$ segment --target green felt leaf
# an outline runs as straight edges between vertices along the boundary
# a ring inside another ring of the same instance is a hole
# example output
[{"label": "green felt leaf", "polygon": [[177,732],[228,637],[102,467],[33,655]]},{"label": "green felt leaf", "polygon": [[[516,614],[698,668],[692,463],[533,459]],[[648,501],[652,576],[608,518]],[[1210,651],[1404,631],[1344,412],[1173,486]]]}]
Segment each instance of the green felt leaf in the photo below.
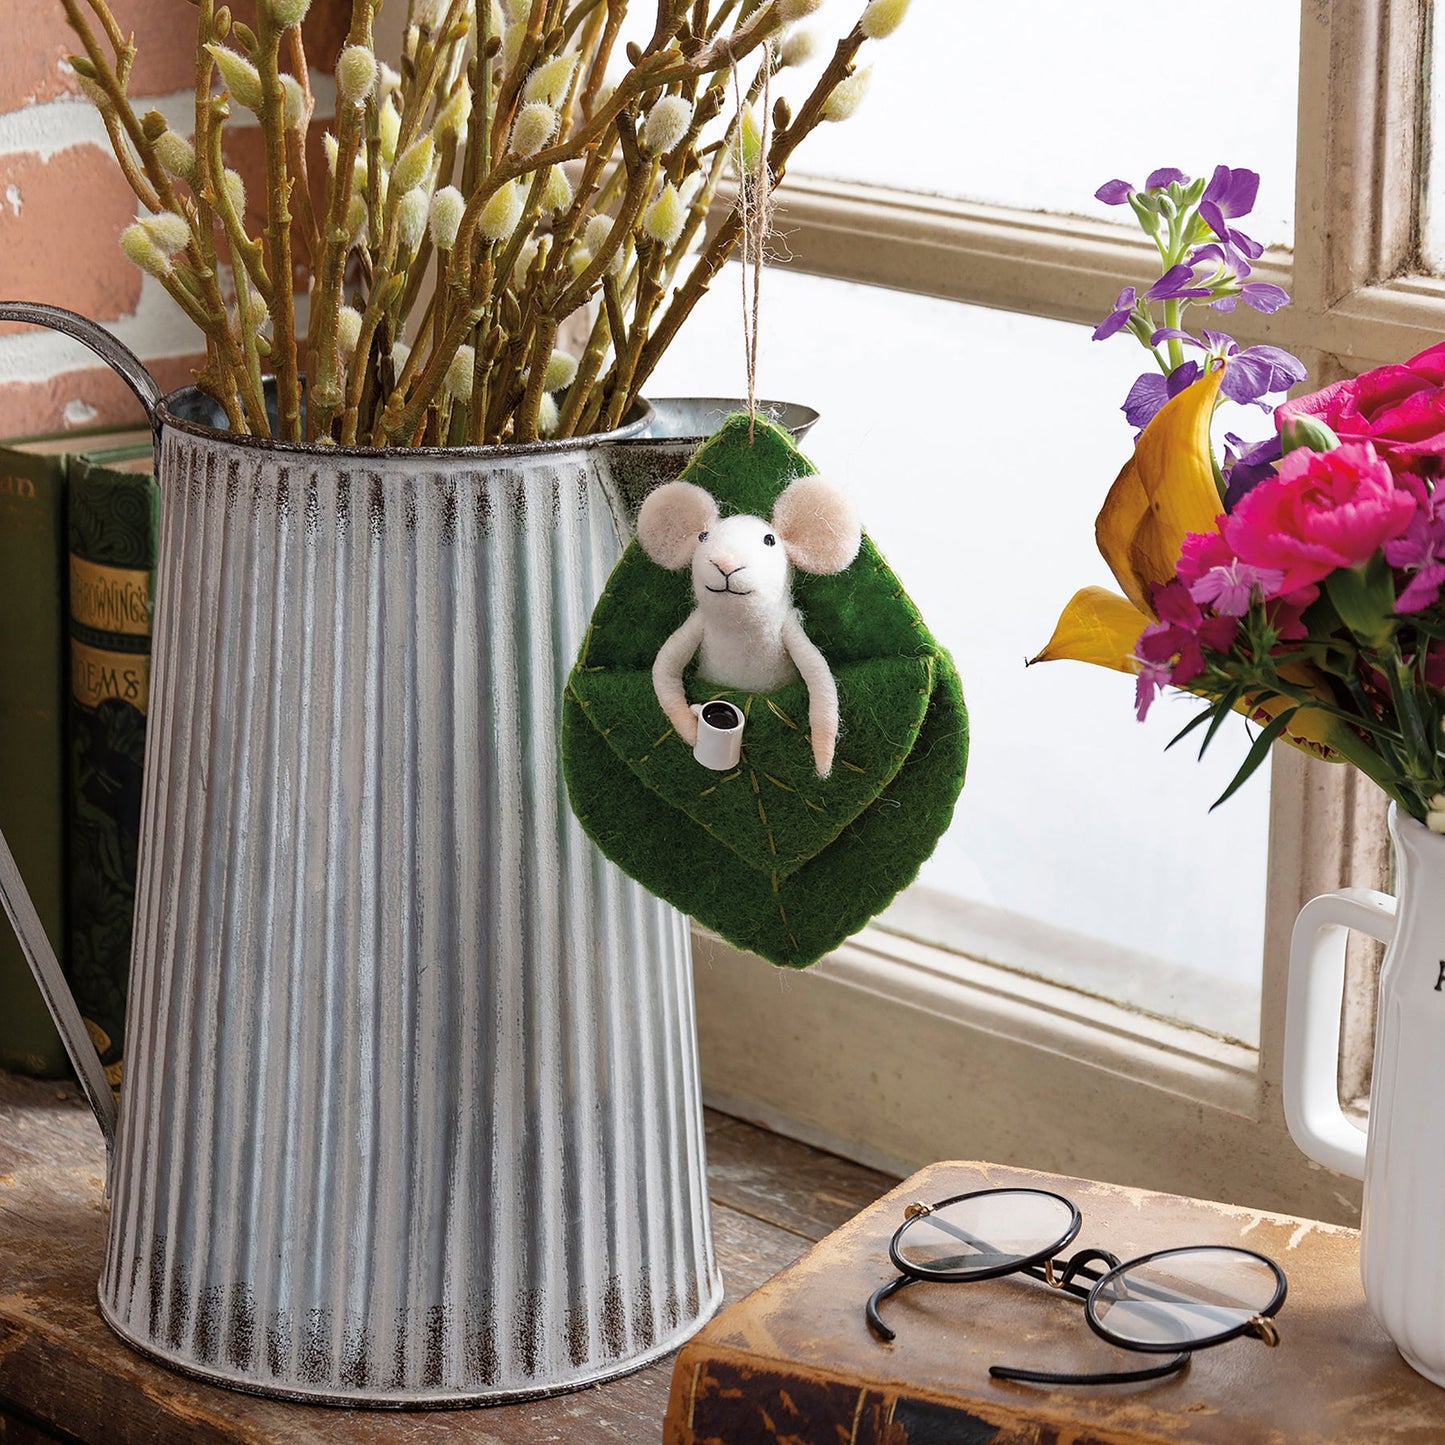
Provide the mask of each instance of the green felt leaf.
[{"label": "green felt leaf", "polygon": [[[794,576],[794,598],[811,638],[827,659],[838,683],[841,723],[837,759],[829,779],[817,778],[807,737],[807,691],[801,682],[765,696],[722,691],[688,680],[690,698],[728,697],[748,713],[743,764],[735,774],[708,774],[674,734],[654,695],[650,673],[659,647],[693,609],[690,576],[657,567],[635,542],[624,552],[596,608],[563,701],[562,766],[577,818],[606,855],[647,887],[740,947],[787,966],[805,967],[852,934],[912,880],[947,826],[964,777],[968,746],[967,716],[956,671],[888,566],[866,536],[853,565],[834,577]],[[767,516],[790,481],[815,470],[782,430],[760,421],[750,439],[747,417],[734,417],[699,450],[682,476],[712,492],[721,512]]]},{"label": "green felt leaf", "polygon": [[[620,668],[575,672],[570,690],[591,725],[646,787],[726,844],[751,868],[785,876],[824,848],[877,797],[903,766],[924,717],[933,682],[932,657],[882,658],[837,669],[840,715],[847,721],[829,778],[818,777],[807,731],[807,692],[801,681],[767,696],[707,688],[698,693],[732,700],[747,716],[740,767],[726,774],[703,770],[660,712],[649,672]],[[880,696],[890,700],[886,710],[874,706]]]}]

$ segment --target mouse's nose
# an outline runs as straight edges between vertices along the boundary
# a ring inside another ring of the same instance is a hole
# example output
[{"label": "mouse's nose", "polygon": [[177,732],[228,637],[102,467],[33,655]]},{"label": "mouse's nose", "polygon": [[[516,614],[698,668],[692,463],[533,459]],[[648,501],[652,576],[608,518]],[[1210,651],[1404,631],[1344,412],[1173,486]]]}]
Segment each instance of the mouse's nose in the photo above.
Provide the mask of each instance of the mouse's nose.
[{"label": "mouse's nose", "polygon": [[716,554],[711,559],[713,565],[726,577],[736,569],[735,559],[729,554]]}]

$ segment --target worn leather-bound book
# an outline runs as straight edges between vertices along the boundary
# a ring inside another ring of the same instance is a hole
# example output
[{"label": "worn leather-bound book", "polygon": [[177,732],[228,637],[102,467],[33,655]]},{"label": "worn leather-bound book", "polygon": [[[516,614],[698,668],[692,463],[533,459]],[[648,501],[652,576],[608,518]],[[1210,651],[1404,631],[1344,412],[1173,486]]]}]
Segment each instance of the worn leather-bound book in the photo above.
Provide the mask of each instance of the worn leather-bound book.
[{"label": "worn leather-bound book", "polygon": [[[1445,1393],[1410,1370],[1367,1310],[1359,1278],[1358,1236],[1354,1230],[1249,1209],[980,1163],[941,1163],[921,1171],[810,1250],[798,1262],[715,1318],[677,1356],[664,1435],[666,1445],[1152,1445],[1403,1445],[1438,1445],[1445,1437]],[[1103,1386],[1027,1385],[990,1378],[991,1364],[1061,1372],[1127,1370],[1159,1359],[1110,1345],[1087,1328],[1082,1301],[1021,1275],[965,1284],[918,1283],[880,1306],[897,1340],[884,1344],[867,1329],[863,1307],[872,1291],[895,1275],[886,1249],[910,1202],[936,1202],[971,1190],[1005,1186],[1053,1190],[1070,1198],[1082,1213],[1082,1227],[1065,1254],[1093,1245],[1126,1259],[1177,1245],[1240,1245],[1272,1257],[1288,1275],[1288,1296],[1276,1316],[1277,1347],[1247,1335],[1196,1353],[1181,1375],[1153,1382]]]}]

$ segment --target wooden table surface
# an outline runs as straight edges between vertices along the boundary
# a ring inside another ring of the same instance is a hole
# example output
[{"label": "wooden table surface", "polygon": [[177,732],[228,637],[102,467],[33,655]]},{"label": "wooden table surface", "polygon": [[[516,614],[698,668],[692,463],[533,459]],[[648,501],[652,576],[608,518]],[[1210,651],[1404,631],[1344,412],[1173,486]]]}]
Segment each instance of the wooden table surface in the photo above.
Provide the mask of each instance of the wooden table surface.
[{"label": "wooden table surface", "polygon": [[[483,1409],[435,1412],[352,1411],[282,1403],[207,1386],[154,1365],[125,1347],[102,1322],[94,1302],[106,1230],[102,1202],[104,1150],[90,1111],[73,1087],[0,1075],[0,1442],[11,1445],[53,1440],[144,1445],[181,1441],[254,1442],[482,1442],[486,1445],[530,1445],[534,1442],[644,1442],[660,1440],[672,1368],[671,1357],[630,1376],[549,1400]],[[729,1304],[753,1289],[894,1185],[888,1177],[711,1111],[707,1113],[707,1146],[714,1231]]]}]

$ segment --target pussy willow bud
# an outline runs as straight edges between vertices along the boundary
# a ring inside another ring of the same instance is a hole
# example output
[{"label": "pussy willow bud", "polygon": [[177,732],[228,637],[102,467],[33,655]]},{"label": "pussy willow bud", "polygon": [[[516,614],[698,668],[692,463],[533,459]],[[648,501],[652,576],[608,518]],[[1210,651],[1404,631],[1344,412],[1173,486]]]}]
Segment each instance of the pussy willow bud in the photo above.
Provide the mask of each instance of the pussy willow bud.
[{"label": "pussy willow bud", "polygon": [[216,9],[213,20],[213,29],[216,36],[223,40],[229,35],[232,25],[232,15],[229,6],[222,5]]},{"label": "pussy willow bud", "polygon": [[470,84],[463,78],[447,103],[439,113],[433,131],[439,138],[449,132],[460,134],[464,132],[470,117],[472,105],[472,94]]},{"label": "pussy willow bud", "polygon": [[527,276],[537,258],[540,248],[538,241],[534,239],[528,239],[520,248],[512,273],[513,284],[520,290],[525,284]]},{"label": "pussy willow bud", "polygon": [[211,55],[220,71],[224,83],[232,98],[239,104],[253,111],[258,111],[262,101],[262,90],[259,74],[255,66],[243,56],[223,46],[212,43],[204,47]]},{"label": "pussy willow bud", "polygon": [[521,219],[525,202],[525,197],[521,183],[514,181],[502,185],[486,203],[478,217],[477,231],[485,239],[494,241],[509,237]]},{"label": "pussy willow bud", "polygon": [[360,312],[353,307],[347,306],[339,309],[337,316],[337,335],[338,345],[344,361],[347,356],[354,351],[359,341],[363,318]]},{"label": "pussy willow bud", "polygon": [[167,128],[166,118],[157,110],[152,109],[147,111],[140,119],[141,130],[146,139],[153,143]]},{"label": "pussy willow bud", "polygon": [[104,114],[110,114],[114,109],[114,103],[101,84],[95,67],[87,57],[73,55],[67,57],[67,61],[76,77],[79,87],[88,100]]},{"label": "pussy willow bud", "polygon": [[223,174],[222,183],[225,194],[231,208],[238,218],[243,217],[246,207],[246,191],[244,182],[240,174],[234,170],[226,169]]},{"label": "pussy willow bud", "polygon": [[545,392],[554,392],[569,387],[575,378],[578,370],[578,362],[576,357],[561,349],[553,349],[544,375],[543,386]]},{"label": "pussy willow bud", "polygon": [[354,241],[361,235],[367,224],[368,214],[366,203],[360,196],[354,194],[349,198],[346,222],[347,241]]},{"label": "pussy willow bud", "polygon": [[817,31],[810,27],[799,27],[789,31],[783,38],[780,53],[783,66],[799,66],[805,64],[817,53],[819,46],[819,36]]},{"label": "pussy willow bud", "polygon": [[430,224],[433,243],[438,251],[450,251],[454,245],[465,208],[465,201],[457,187],[449,185],[436,193],[431,202]]},{"label": "pussy willow bud", "polygon": [[680,236],[686,224],[688,208],[673,184],[668,182],[657,199],[648,207],[643,216],[643,230],[653,239],[666,246],[674,244]]},{"label": "pussy willow bud", "polygon": [[430,206],[430,198],[425,188],[417,188],[404,195],[398,205],[396,215],[397,232],[401,250],[407,253],[415,252],[426,232]]},{"label": "pussy willow bud", "polygon": [[322,143],[328,169],[331,174],[335,175],[339,159],[339,143],[335,135],[328,131],[323,134]]},{"label": "pussy willow bud", "polygon": [[[610,243],[615,222],[610,216],[600,215],[589,219],[584,236],[584,246],[594,254],[600,253]],[[622,271],[626,261],[626,240],[623,236],[610,254],[607,264],[608,273],[616,275]]]},{"label": "pussy willow bud", "polygon": [[548,169],[539,200],[540,208],[547,213],[559,213],[571,205],[573,198],[572,187],[562,166],[554,163]]},{"label": "pussy willow bud", "polygon": [[901,24],[909,8],[910,0],[869,0],[859,24],[864,36],[871,39],[880,39],[892,34]]},{"label": "pussy willow bud", "polygon": [[434,144],[429,131],[410,146],[397,160],[391,174],[391,182],[402,195],[421,185],[429,176],[434,155]]},{"label": "pussy willow bud", "polygon": [[865,67],[838,83],[823,105],[823,117],[826,121],[839,122],[846,120],[856,111],[866,92],[871,75],[871,67]]},{"label": "pussy willow bud", "polygon": [[395,375],[399,377],[404,369],[411,354],[411,347],[401,341],[395,341],[392,346],[391,357],[392,364]]},{"label": "pussy willow bud", "polygon": [[584,246],[575,246],[570,250],[567,260],[568,273],[574,278],[579,277],[588,269],[594,259],[593,253]]},{"label": "pussy willow bud", "polygon": [[273,25],[278,28],[283,29],[300,24],[306,15],[312,0],[262,0],[263,7]]},{"label": "pussy willow bud", "polygon": [[524,100],[528,102],[541,101],[553,106],[558,105],[566,93],[578,58],[575,53],[564,53],[536,68],[529,75],[524,90]]},{"label": "pussy willow bud", "polygon": [[446,8],[441,0],[413,0],[411,12],[412,19],[416,26],[424,30],[434,30],[439,25]]},{"label": "pussy willow bud", "polygon": [[517,115],[512,134],[512,151],[521,156],[530,156],[541,150],[557,131],[558,113],[546,102],[536,101],[524,105]]},{"label": "pussy willow bud", "polygon": [[501,57],[504,70],[510,71],[517,63],[527,32],[526,20],[507,25],[502,38]]},{"label": "pussy willow bud", "polygon": [[121,233],[120,246],[127,258],[147,273],[162,279],[169,277],[174,269],[169,258],[139,222],[128,227]]},{"label": "pussy willow bud", "polygon": [[380,95],[390,95],[401,90],[402,78],[399,72],[384,62],[379,62],[377,86]]},{"label": "pussy willow bud", "polygon": [[374,55],[367,47],[360,45],[350,45],[342,51],[336,64],[335,79],[340,99],[357,106],[364,104],[376,83],[377,77],[377,62]]},{"label": "pussy willow bud", "polygon": [[560,423],[560,412],[556,400],[551,396],[544,393],[541,399],[538,412],[537,427],[540,436],[549,437],[555,433]]},{"label": "pussy willow bud", "polygon": [[790,24],[814,12],[820,7],[824,0],[779,0],[778,7],[778,13],[783,24]]},{"label": "pussy willow bud", "polygon": [[196,155],[193,145],[174,131],[168,129],[154,140],[153,145],[157,158],[165,170],[174,177],[188,181],[195,175]]},{"label": "pussy willow bud", "polygon": [[469,345],[461,345],[449,365],[444,380],[444,388],[455,399],[464,400],[470,397],[472,389],[475,360],[474,348]]},{"label": "pussy willow bud", "polygon": [[1316,417],[1300,415],[1291,417],[1282,424],[1279,432],[1282,450],[1285,454],[1300,448],[1320,452],[1332,450],[1340,446],[1340,438],[1328,425]]},{"label": "pussy willow bud", "polygon": [[392,97],[388,95],[377,113],[379,151],[384,162],[390,165],[395,159],[400,134],[401,120],[400,115]]},{"label": "pussy willow bud", "polygon": [[649,154],[658,155],[671,151],[685,136],[693,120],[693,106],[679,96],[663,96],[654,105],[648,115],[643,134],[644,145]]},{"label": "pussy willow bud", "polygon": [[280,81],[283,93],[283,115],[285,128],[298,131],[303,126],[305,118],[305,96],[299,81],[289,74],[280,74]]},{"label": "pussy willow bud", "polygon": [[754,111],[750,108],[743,111],[738,133],[732,146],[734,167],[739,173],[751,176],[756,174],[762,146],[762,134],[761,127]]},{"label": "pussy willow bud", "polygon": [[170,211],[164,211],[155,215],[143,218],[139,223],[159,248],[167,255],[172,255],[186,247],[192,238],[191,226],[184,216]]}]

